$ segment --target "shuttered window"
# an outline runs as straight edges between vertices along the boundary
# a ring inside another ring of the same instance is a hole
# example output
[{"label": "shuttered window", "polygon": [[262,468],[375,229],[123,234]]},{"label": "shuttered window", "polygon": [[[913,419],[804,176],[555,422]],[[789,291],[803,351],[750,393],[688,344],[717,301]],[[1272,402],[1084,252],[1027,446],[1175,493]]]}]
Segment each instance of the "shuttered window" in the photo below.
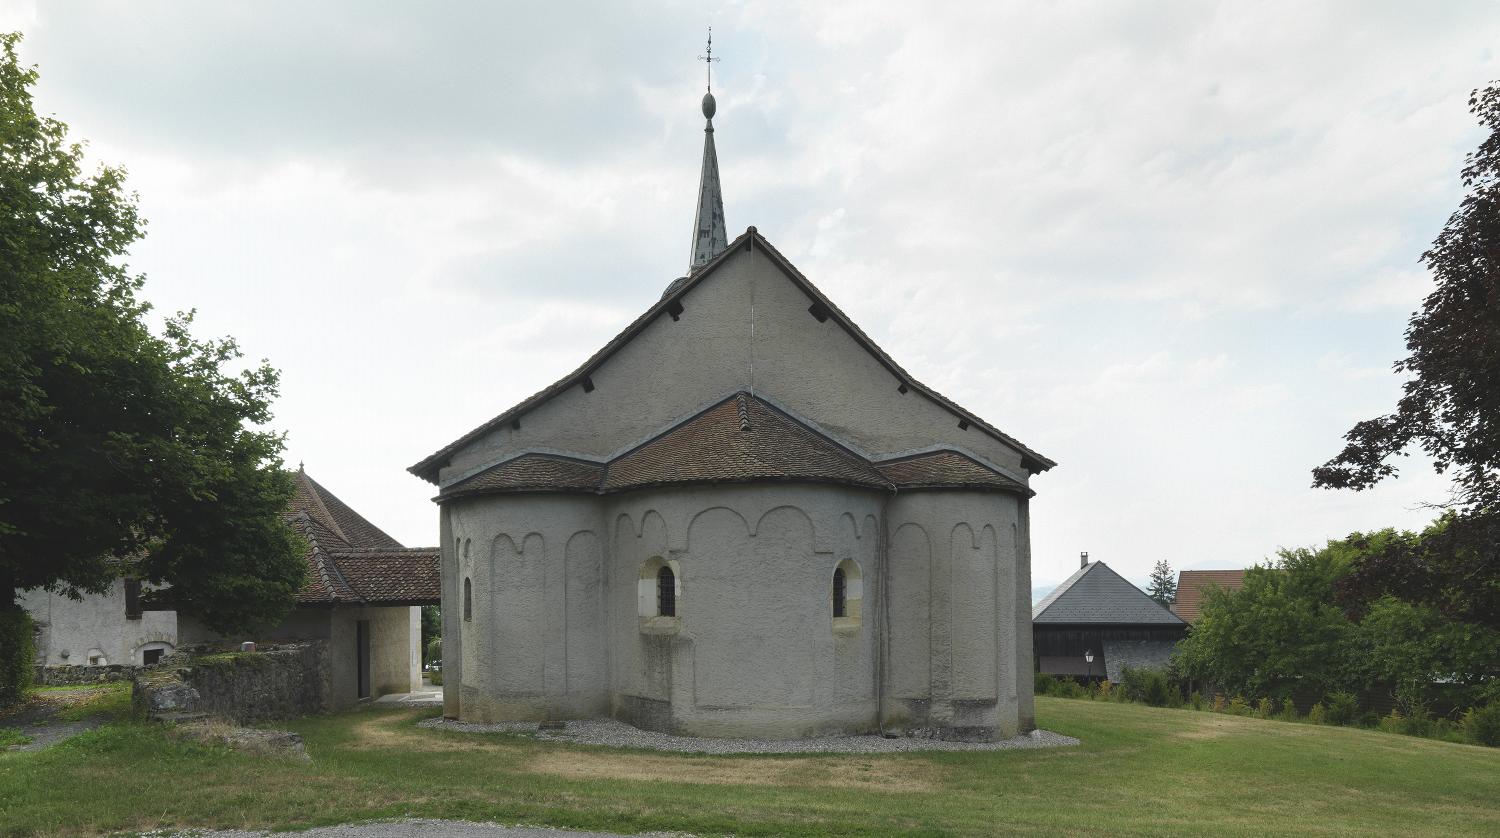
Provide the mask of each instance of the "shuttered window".
[{"label": "shuttered window", "polygon": [[137,620],[142,618],[141,593],[141,584],[139,579],[126,577],[124,581],[125,605],[126,619]]}]

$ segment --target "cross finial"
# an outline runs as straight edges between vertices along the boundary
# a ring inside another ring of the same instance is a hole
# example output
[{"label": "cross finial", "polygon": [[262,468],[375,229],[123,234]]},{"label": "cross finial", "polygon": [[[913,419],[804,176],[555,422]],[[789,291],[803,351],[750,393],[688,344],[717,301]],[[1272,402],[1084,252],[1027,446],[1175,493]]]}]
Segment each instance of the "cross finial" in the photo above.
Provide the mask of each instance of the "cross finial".
[{"label": "cross finial", "polygon": [[710,25],[708,32],[706,55],[700,55],[697,59],[705,62],[707,66],[707,89],[711,92],[711,71],[712,63],[721,60],[712,56],[712,31]]}]

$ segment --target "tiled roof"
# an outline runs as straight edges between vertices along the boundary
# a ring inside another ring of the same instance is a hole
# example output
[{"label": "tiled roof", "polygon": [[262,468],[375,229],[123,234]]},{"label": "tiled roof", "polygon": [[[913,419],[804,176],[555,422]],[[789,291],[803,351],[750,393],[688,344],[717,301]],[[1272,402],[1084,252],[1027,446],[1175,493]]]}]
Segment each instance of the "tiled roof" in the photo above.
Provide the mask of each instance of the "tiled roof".
[{"label": "tiled roof", "polygon": [[444,501],[479,494],[534,491],[608,493],[655,486],[776,480],[834,483],[889,491],[900,488],[963,488],[1031,494],[1025,484],[1001,474],[966,455],[945,449],[873,464],[858,453],[765,400],[743,392],[725,398],[604,464],[546,453],[527,453],[502,462],[445,488],[439,497]]},{"label": "tiled roof", "polygon": [[1023,484],[998,472],[959,452],[942,450],[877,463],[876,468],[899,489],[930,488],[962,488],[1003,489],[1031,496],[1035,493]]},{"label": "tiled roof", "polygon": [[765,240],[754,227],[750,227],[715,258],[688,276],[673,282],[661,299],[571,373],[435,452],[408,469],[412,474],[437,484],[439,471],[453,454],[493,429],[518,418],[528,410],[581,382],[690,290],[709,276],[742,247],[758,247],[768,254],[779,270],[813,299],[827,309],[833,320],[892,373],[900,383],[930,398],[963,419],[1020,452],[1026,468],[1034,472],[1045,471],[1056,464],[915,379],[877,345],[778,251]]},{"label": "tiled roof", "polygon": [[440,600],[440,576],[439,551],[436,547],[391,550],[344,551],[330,554],[330,558],[343,580],[361,601],[368,604],[437,604]]},{"label": "tiled roof", "polygon": [[307,540],[308,575],[297,601],[303,604],[344,604],[393,605],[438,604],[439,598],[438,548],[406,549],[299,469],[295,476],[296,488],[285,519]]},{"label": "tiled roof", "polygon": [[399,543],[352,509],[306,474],[302,469],[296,473],[297,488],[291,503],[292,512],[305,512],[316,522],[335,536],[342,547],[358,549],[402,549]]},{"label": "tiled roof", "polygon": [[807,480],[850,484],[885,489],[890,483],[866,460],[760,399],[742,393],[725,400],[609,463],[601,489],[612,491],[656,485],[709,482],[734,482],[764,479]]},{"label": "tiled roof", "polygon": [[1033,608],[1033,624],[1068,624],[1183,626],[1183,621],[1101,562],[1093,562],[1076,571]]},{"label": "tiled roof", "polygon": [[1183,620],[1189,623],[1195,622],[1201,612],[1201,606],[1207,590],[1211,587],[1216,587],[1226,590],[1239,590],[1243,585],[1244,569],[1235,570],[1185,570],[1180,572],[1172,611]]},{"label": "tiled roof", "polygon": [[528,491],[595,491],[603,478],[604,468],[602,464],[554,455],[532,453],[513,458],[448,487],[442,494],[445,499],[477,494]]}]

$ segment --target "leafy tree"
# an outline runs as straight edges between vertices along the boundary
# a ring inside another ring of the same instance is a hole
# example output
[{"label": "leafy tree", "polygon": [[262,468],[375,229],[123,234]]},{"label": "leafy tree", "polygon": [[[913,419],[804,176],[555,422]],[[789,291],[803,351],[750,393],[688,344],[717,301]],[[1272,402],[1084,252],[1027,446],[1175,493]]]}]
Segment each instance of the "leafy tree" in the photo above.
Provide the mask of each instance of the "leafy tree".
[{"label": "leafy tree", "polygon": [[430,605],[421,607],[421,621],[420,625],[421,641],[424,657],[424,663],[429,662],[432,641],[441,637],[442,631],[440,606]]},{"label": "leafy tree", "polygon": [[1311,687],[1317,694],[1358,693],[1373,687],[1389,689],[1416,707],[1428,699],[1435,685],[1442,684],[1446,697],[1462,704],[1478,704],[1500,696],[1500,631],[1478,623],[1450,619],[1435,608],[1385,595],[1357,611],[1345,610],[1334,595],[1371,557],[1413,549],[1434,530],[1419,534],[1388,529],[1371,534],[1356,533],[1318,549],[1281,550],[1274,565],[1249,569],[1240,591],[1211,590],[1188,637],[1178,645],[1175,663],[1182,676],[1206,681],[1230,692],[1286,698],[1297,687]]},{"label": "leafy tree", "polygon": [[1324,693],[1356,682],[1354,627],[1333,600],[1334,582],[1348,571],[1356,547],[1347,542],[1332,542],[1322,550],[1281,550],[1274,564],[1247,569],[1240,591],[1210,588],[1191,632],[1178,646],[1175,663],[1183,677],[1206,681],[1231,693],[1286,699],[1299,685],[1310,685]]},{"label": "leafy tree", "polygon": [[1488,685],[1500,672],[1500,632],[1474,623],[1458,622],[1443,618],[1436,609],[1386,596],[1374,602],[1358,623],[1353,641],[1357,645],[1354,659],[1365,682],[1392,685],[1399,694],[1419,703],[1428,699],[1433,684],[1444,683],[1460,688],[1449,695],[1466,704],[1482,702],[1488,697]]},{"label": "leafy tree", "polygon": [[1362,490],[1398,473],[1392,461],[1417,446],[1431,456],[1438,471],[1454,476],[1454,496],[1449,504],[1457,511],[1437,537],[1414,544],[1393,543],[1391,552],[1372,552],[1342,589],[1345,601],[1356,609],[1385,594],[1431,606],[1452,619],[1500,628],[1500,191],[1500,85],[1494,84],[1472,94],[1469,109],[1491,133],[1466,160],[1461,173],[1466,195],[1433,244],[1420,258],[1433,273],[1437,286],[1410,320],[1406,332],[1407,357],[1395,364],[1396,372],[1411,375],[1393,413],[1357,423],[1345,436],[1347,444],[1339,455],[1313,471],[1314,486]]},{"label": "leafy tree", "polygon": [[191,314],[169,319],[160,337],[145,324],[148,306],[136,298],[144,278],[130,274],[122,258],[143,233],[134,195],[125,191],[123,169],[105,166],[85,176],[82,147],[68,141],[64,123],[35,114],[31,93],[37,71],[18,64],[18,34],[0,35],[0,374],[0,610],[13,609],[16,591],[44,586],[73,595],[105,589],[128,559],[133,573],[150,582],[170,585],[173,605],[218,631],[233,632],[277,620],[290,609],[305,572],[297,536],[280,520],[294,486],[280,465],[283,436],[255,428],[267,422],[279,377],[266,363],[235,373],[241,354],[232,340],[198,341],[189,334]]},{"label": "leafy tree", "polygon": [[1168,562],[1158,559],[1150,576],[1148,595],[1164,607],[1170,606],[1174,602],[1177,588],[1176,577]]}]

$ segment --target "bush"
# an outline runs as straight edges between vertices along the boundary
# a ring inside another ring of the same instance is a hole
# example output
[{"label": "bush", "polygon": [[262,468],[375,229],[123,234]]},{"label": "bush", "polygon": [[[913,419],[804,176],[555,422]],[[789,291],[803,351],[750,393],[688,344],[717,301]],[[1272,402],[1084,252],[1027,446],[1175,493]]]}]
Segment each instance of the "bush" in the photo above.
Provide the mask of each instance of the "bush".
[{"label": "bush", "polygon": [[1255,718],[1264,719],[1269,719],[1273,714],[1274,705],[1272,700],[1268,697],[1261,697],[1255,702],[1253,714]]},{"label": "bush", "polygon": [[1347,725],[1354,724],[1359,716],[1359,707],[1357,697],[1351,693],[1342,691],[1332,693],[1327,696],[1326,713],[1327,723],[1337,725]]},{"label": "bush", "polygon": [[1213,700],[1211,708],[1212,711],[1218,713],[1224,713],[1227,709],[1226,701],[1222,694],[1215,694]]},{"label": "bush", "polygon": [[1228,703],[1225,710],[1228,714],[1239,716],[1247,716],[1251,715],[1251,707],[1242,696],[1234,696]]},{"label": "bush", "polygon": [[1200,711],[1204,709],[1205,705],[1205,701],[1200,691],[1193,691],[1188,698],[1188,704],[1194,711]]},{"label": "bush", "polygon": [[1121,688],[1129,699],[1158,707],[1167,705],[1168,695],[1172,689],[1164,672],[1152,669],[1125,667],[1122,674]]},{"label": "bush", "polygon": [[434,686],[443,686],[443,674],[441,670],[435,670],[428,673],[427,676],[430,683]]},{"label": "bush", "polygon": [[1324,724],[1327,722],[1326,717],[1326,711],[1322,702],[1317,702],[1312,705],[1306,717],[1307,721],[1314,724]]},{"label": "bush", "polygon": [[1034,677],[1034,695],[1051,695],[1055,693],[1058,685],[1058,679],[1049,674],[1037,672]]},{"label": "bush", "polygon": [[25,611],[18,608],[0,609],[0,708],[9,706],[21,700],[32,681],[35,663],[35,654],[32,623]]},{"label": "bush", "polygon": [[1057,685],[1052,694],[1063,698],[1082,699],[1089,697],[1089,693],[1086,687],[1071,678],[1058,679]]},{"label": "bush", "polygon": [[1393,708],[1390,714],[1380,719],[1377,725],[1378,729],[1387,733],[1404,733],[1404,725],[1406,720],[1397,709]]},{"label": "bush", "polygon": [[1432,738],[1453,742],[1463,742],[1464,738],[1457,728],[1453,721],[1447,718],[1438,718],[1433,721],[1428,735]]},{"label": "bush", "polygon": [[1286,699],[1283,703],[1280,712],[1277,717],[1280,721],[1293,722],[1300,720],[1295,704],[1290,699]]},{"label": "bush", "polygon": [[1113,687],[1112,683],[1106,678],[1101,680],[1096,684],[1093,697],[1099,700],[1106,701],[1111,700],[1111,694]]},{"label": "bush", "polygon": [[425,651],[424,663],[442,659],[442,642],[440,637],[431,640],[428,644]]},{"label": "bush", "polygon": [[1500,701],[1490,703],[1484,707],[1471,709],[1464,714],[1462,725],[1465,738],[1472,743],[1493,747],[1500,746]]}]

